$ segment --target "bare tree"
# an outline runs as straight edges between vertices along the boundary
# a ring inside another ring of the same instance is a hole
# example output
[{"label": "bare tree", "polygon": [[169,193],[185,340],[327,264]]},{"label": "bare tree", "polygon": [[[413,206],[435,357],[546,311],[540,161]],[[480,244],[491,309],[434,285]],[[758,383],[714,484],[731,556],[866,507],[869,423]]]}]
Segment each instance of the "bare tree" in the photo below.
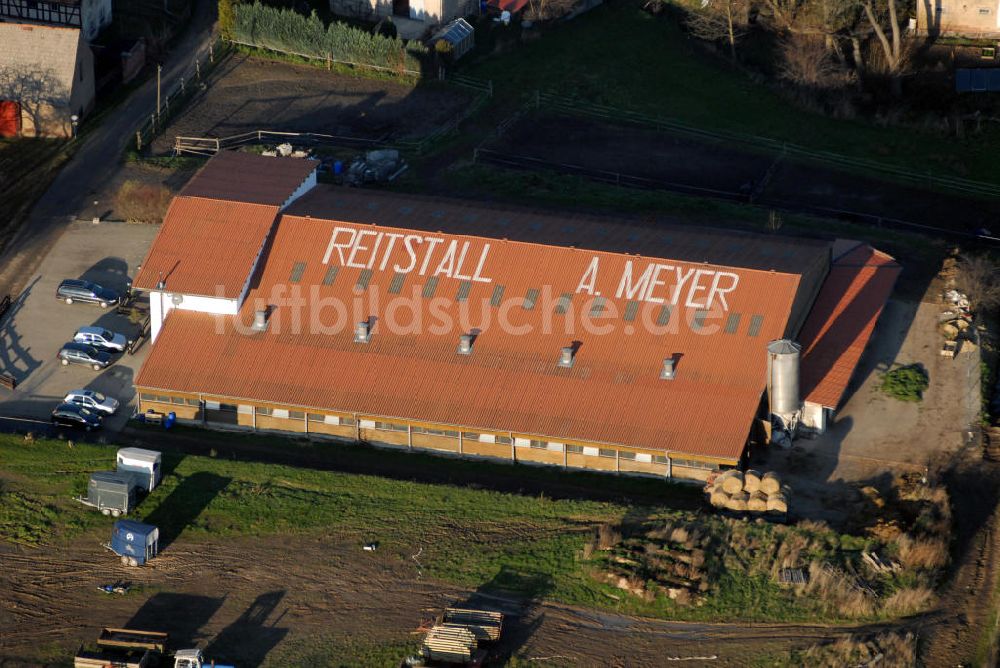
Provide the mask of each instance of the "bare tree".
[{"label": "bare tree", "polygon": [[525,13],[525,17],[533,21],[540,21],[560,18],[570,13],[577,4],[577,0],[529,0],[528,7]]},{"label": "bare tree", "polygon": [[70,93],[51,68],[41,71],[18,65],[0,66],[0,99],[9,100],[19,103],[22,111],[31,119],[36,136],[46,134],[45,128],[52,123],[50,109],[68,106],[70,99]]},{"label": "bare tree", "polygon": [[815,89],[839,88],[851,83],[852,76],[843,65],[835,60],[833,53],[827,46],[824,35],[792,33],[785,38],[781,44],[782,61],[778,68],[779,77],[799,86]]},{"label": "bare tree", "polygon": [[994,309],[1000,307],[1000,266],[989,257],[985,255],[966,255],[961,256],[957,263],[957,284],[960,290],[968,296],[971,308],[975,313]]},{"label": "bare tree", "polygon": [[749,21],[750,0],[700,0],[700,6],[690,8],[686,18],[686,24],[693,35],[707,41],[723,41],[727,43],[732,60],[736,60],[736,44],[746,34]]},{"label": "bare tree", "polygon": [[908,54],[901,37],[901,30],[897,13],[896,0],[886,0],[888,11],[888,35],[876,11],[873,0],[861,0],[862,7],[869,24],[879,43],[884,61],[884,68],[886,73],[890,78],[893,94],[897,95],[901,94],[901,82],[899,78],[908,62]]}]

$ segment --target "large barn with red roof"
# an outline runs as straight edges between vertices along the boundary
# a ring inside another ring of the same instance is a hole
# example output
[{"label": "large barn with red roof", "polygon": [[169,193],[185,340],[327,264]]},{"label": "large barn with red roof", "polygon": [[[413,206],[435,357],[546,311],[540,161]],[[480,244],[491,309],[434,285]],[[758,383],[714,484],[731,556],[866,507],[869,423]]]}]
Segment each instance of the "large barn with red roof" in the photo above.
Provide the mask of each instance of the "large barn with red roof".
[{"label": "large barn with red roof", "polygon": [[210,426],[287,432],[395,447],[607,471],[699,479],[715,469],[741,465],[750,444],[767,442],[773,422],[768,399],[768,342],[786,338],[801,341],[801,397],[780,424],[822,429],[840,403],[900,268],[889,257],[861,243],[816,241],[550,213],[317,184],[315,161],[223,152],[208,162],[171,204],[164,223],[134,286],[150,293],[153,347],[136,380],[141,407]]}]

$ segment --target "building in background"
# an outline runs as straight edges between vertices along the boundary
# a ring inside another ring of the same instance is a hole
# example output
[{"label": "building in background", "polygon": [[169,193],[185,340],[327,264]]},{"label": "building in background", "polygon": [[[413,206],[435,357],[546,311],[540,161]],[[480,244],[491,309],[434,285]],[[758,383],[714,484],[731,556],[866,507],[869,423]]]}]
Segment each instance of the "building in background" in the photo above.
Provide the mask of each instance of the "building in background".
[{"label": "building in background", "polygon": [[95,99],[94,56],[80,29],[53,25],[1,22],[0,27],[0,136],[71,137],[76,125],[93,107]]},{"label": "building in background", "polygon": [[27,23],[67,27],[79,29],[87,43],[92,42],[112,21],[112,0],[0,0],[0,22]]},{"label": "building in background", "polygon": [[805,336],[800,397],[798,350],[781,361],[781,429],[795,423],[821,431],[840,401],[899,270],[867,269],[888,259],[862,244],[805,240],[571,216],[479,204],[315,185],[314,161],[224,153],[213,158],[174,201],[134,286],[150,293],[154,342],[135,383],[141,411],[174,412],[177,418],[209,426],[276,431],[526,463],[697,480],[715,469],[742,465],[750,447],[768,443],[775,422],[767,396],[770,341]]},{"label": "building in background", "polygon": [[979,38],[1000,36],[1000,3],[996,0],[916,0],[917,33],[927,35],[960,35]]}]

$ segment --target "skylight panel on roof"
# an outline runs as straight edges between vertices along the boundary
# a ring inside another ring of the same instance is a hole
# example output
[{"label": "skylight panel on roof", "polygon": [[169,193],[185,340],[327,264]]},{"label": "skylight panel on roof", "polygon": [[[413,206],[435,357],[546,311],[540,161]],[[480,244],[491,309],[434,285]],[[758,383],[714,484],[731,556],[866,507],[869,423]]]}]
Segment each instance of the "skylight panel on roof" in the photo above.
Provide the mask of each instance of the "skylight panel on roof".
[{"label": "skylight panel on roof", "polygon": [[554,310],[555,314],[564,314],[568,311],[571,304],[572,297],[572,293],[563,293],[560,297],[558,301]]},{"label": "skylight panel on roof", "polygon": [[671,317],[672,311],[672,306],[665,305],[661,307],[661,308],[656,321],[657,326],[666,326],[669,322]]},{"label": "skylight panel on roof", "polygon": [[704,323],[706,318],[708,314],[708,311],[703,309],[697,309],[694,313],[692,324],[692,329],[695,331],[700,331],[704,327]]},{"label": "skylight panel on roof", "polygon": [[289,280],[292,283],[296,283],[300,282],[306,267],[306,262],[296,262],[293,266],[291,272]]},{"label": "skylight panel on roof", "polygon": [[492,307],[498,307],[502,300],[505,290],[505,286],[497,284],[494,288],[490,303]]},{"label": "skylight panel on roof", "polygon": [[629,301],[626,306],[625,312],[623,318],[624,322],[633,322],[635,319],[638,312],[639,306],[639,302],[635,301]]},{"label": "skylight panel on roof", "polygon": [[373,270],[369,269],[363,269],[360,273],[354,290],[363,291],[367,289],[373,274]]},{"label": "skylight panel on roof", "polygon": [[727,321],[724,330],[725,333],[730,334],[736,333],[738,329],[741,317],[741,313],[730,313],[727,318]]},{"label": "skylight panel on roof", "polygon": [[538,289],[533,288],[528,290],[525,296],[522,306],[525,310],[529,310],[533,309],[536,303],[540,293]]},{"label": "skylight panel on roof", "polygon": [[600,314],[605,310],[606,298],[603,296],[596,296],[593,301],[590,312],[591,318]]},{"label": "skylight panel on roof", "polygon": [[423,289],[422,294],[423,298],[431,298],[434,296],[439,280],[439,278],[435,276],[429,277]]},{"label": "skylight panel on roof", "polygon": [[748,336],[755,337],[759,335],[764,319],[763,315],[753,315],[751,319],[748,332]]},{"label": "skylight panel on roof", "polygon": [[391,294],[399,294],[401,291],[406,278],[406,274],[402,273],[396,273],[393,278],[390,284],[388,291]]},{"label": "skylight panel on roof", "polygon": [[339,271],[339,266],[330,266],[327,270],[321,283],[325,286],[329,286],[333,284],[336,278]]},{"label": "skylight panel on roof", "polygon": [[467,300],[471,289],[471,281],[461,281],[459,285],[456,297],[456,301],[463,302]]}]

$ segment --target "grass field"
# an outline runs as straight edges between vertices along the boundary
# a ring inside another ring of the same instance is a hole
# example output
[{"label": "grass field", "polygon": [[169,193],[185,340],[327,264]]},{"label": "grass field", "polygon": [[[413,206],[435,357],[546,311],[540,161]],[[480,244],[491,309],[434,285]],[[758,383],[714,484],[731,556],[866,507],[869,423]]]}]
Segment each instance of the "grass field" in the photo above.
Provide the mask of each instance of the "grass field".
[{"label": "grass field", "polygon": [[[210,457],[187,456],[165,452],[163,483],[133,515],[161,527],[161,541],[302,535],[321,536],[359,542],[378,541],[380,548],[407,560],[416,547],[423,548],[421,562],[425,576],[482,591],[503,591],[517,595],[657,617],[702,620],[794,620],[837,619],[837,613],[817,599],[780,588],[768,575],[780,543],[797,540],[811,557],[837,561],[855,558],[867,540],[840,535],[824,527],[795,528],[767,524],[746,526],[696,511],[673,509],[668,486],[662,503],[640,505],[512,493]],[[70,499],[84,490],[89,471],[113,468],[115,447],[54,441],[25,442],[21,437],[0,435],[0,539],[29,545],[108,528],[106,519]],[[697,527],[720,551],[708,560],[721,568],[698,606],[679,605],[666,596],[645,597],[628,594],[597,577],[607,566],[608,553],[584,550],[600,525],[659,527],[667,525]],[[398,458],[404,455],[348,446],[299,446],[373,457]],[[414,468],[440,461],[459,466],[466,462],[428,458],[409,459]],[[545,469],[525,468],[543,476]]]},{"label": "grass field", "polygon": [[675,119],[706,129],[723,130],[787,141],[816,149],[889,163],[912,170],[1000,183],[1000,167],[993,158],[1000,143],[1000,131],[992,130],[960,140],[902,127],[877,127],[870,122],[840,120],[804,111],[769,88],[750,79],[748,75],[705,53],[671,18],[650,16],[633,1],[600,6],[584,15],[545,32],[540,40],[521,44],[504,55],[490,54],[470,63],[462,73],[493,80],[498,99],[530,99],[536,90],[546,90],[583,100]]}]

